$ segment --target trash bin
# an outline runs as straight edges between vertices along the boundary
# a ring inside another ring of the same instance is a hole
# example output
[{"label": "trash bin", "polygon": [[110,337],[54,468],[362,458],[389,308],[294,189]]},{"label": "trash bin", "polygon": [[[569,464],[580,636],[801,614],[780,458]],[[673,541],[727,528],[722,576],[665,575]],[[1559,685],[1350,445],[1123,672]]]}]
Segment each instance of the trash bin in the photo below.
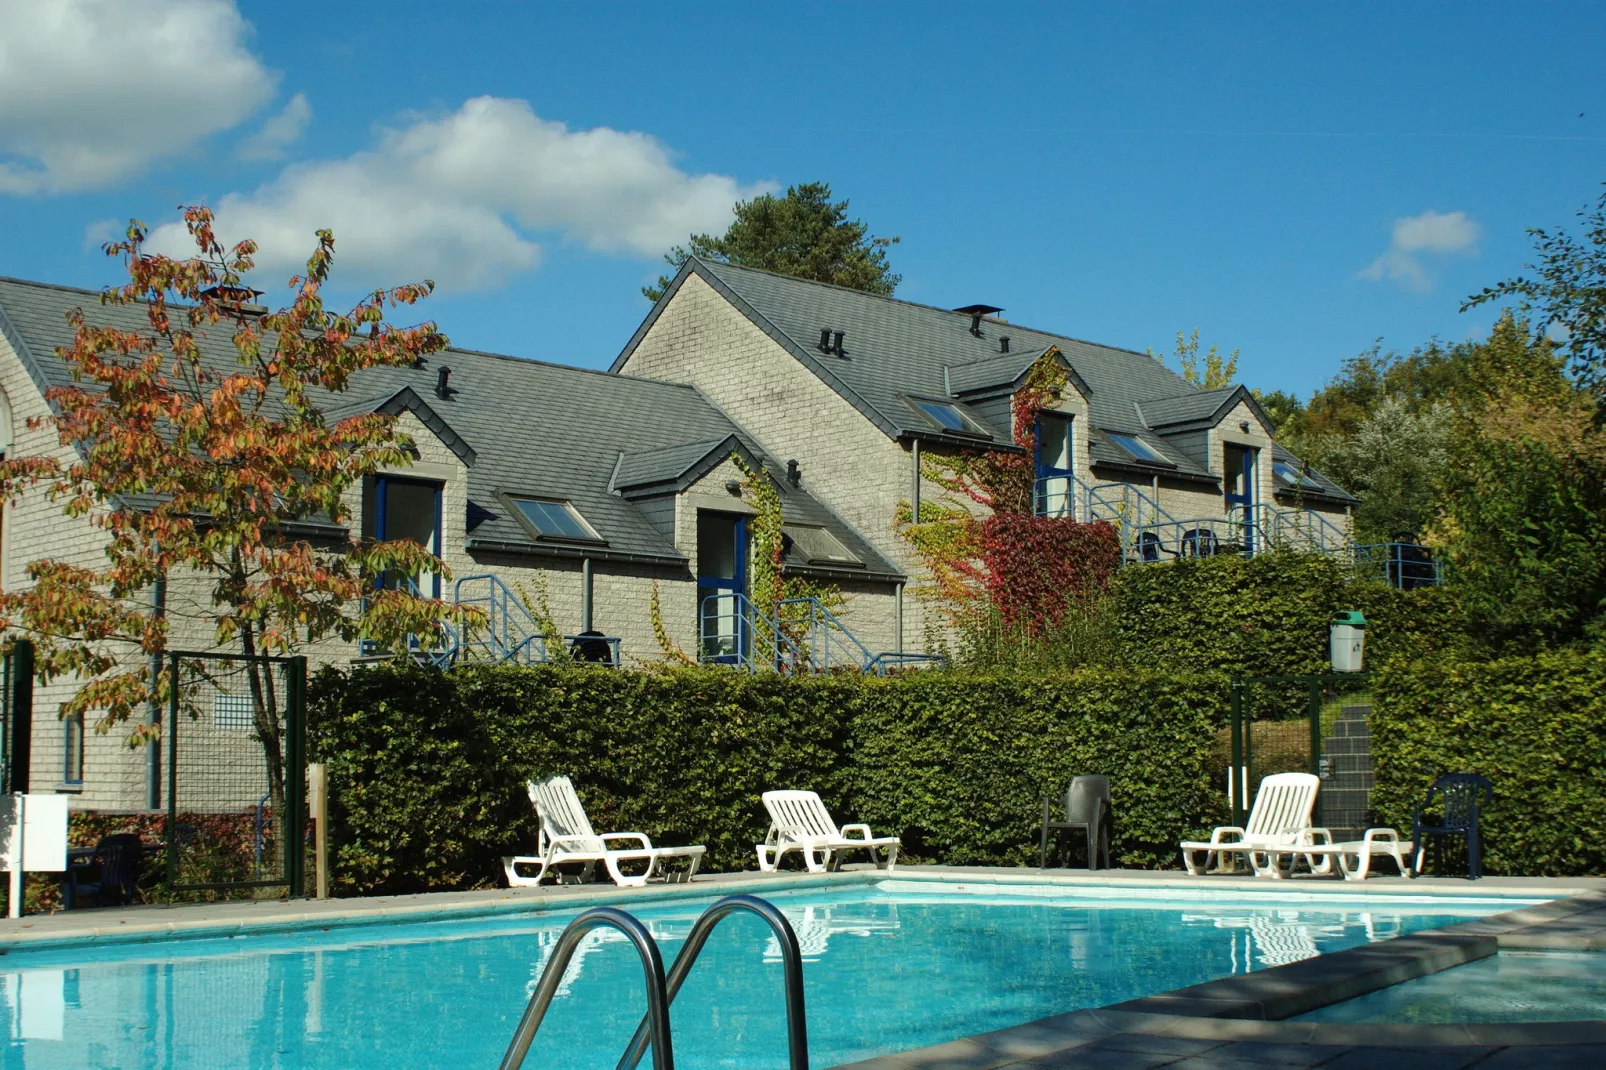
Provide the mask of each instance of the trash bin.
[{"label": "trash bin", "polygon": [[1332,671],[1337,672],[1362,672],[1366,621],[1360,611],[1342,611],[1335,615],[1330,626],[1330,656]]}]

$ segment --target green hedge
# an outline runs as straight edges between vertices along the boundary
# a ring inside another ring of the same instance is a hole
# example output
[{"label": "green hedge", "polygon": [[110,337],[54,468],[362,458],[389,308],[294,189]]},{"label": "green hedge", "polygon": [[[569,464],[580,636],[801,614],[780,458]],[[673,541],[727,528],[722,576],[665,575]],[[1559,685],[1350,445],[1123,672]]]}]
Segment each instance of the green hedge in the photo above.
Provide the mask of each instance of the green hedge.
[{"label": "green hedge", "polygon": [[759,793],[774,786],[817,789],[841,821],[863,821],[905,837],[907,858],[953,864],[1022,864],[1034,858],[1042,796],[1061,792],[1069,776],[1098,771],[1112,775],[1117,813],[1116,856],[1126,864],[1172,863],[1177,839],[1205,828],[1214,817],[1204,766],[1225,706],[1226,678],[1089,670],[1053,679],[916,673],[886,679],[851,675],[791,678],[701,669],[637,673],[580,668],[467,666],[442,673],[402,666],[323,671],[312,683],[309,719],[313,759],[329,762],[336,885],[345,895],[471,887],[495,882],[500,854],[533,852],[538,827],[522,787],[525,778],[556,771],[572,776],[598,828],[640,830],[665,843],[705,842],[713,869],[750,868],[766,824]]},{"label": "green hedge", "polygon": [[1465,642],[1464,627],[1452,588],[1426,588],[1404,593],[1378,581],[1356,577],[1354,568],[1327,555],[1274,553],[1251,557],[1221,556],[1122,569],[1113,585],[1117,656],[1123,663],[1176,673],[1218,672],[1251,675],[1301,674],[1327,671],[1328,626],[1335,611],[1359,608],[1368,618],[1367,655],[1372,666],[1397,656],[1419,658],[1430,652],[1457,650]]},{"label": "green hedge", "polygon": [[1385,667],[1375,679],[1372,730],[1377,775],[1373,803],[1383,823],[1409,829],[1413,807],[1438,775],[1455,772],[1479,773],[1493,781],[1496,796],[1483,821],[1488,872],[1527,875],[1598,875],[1606,873],[1606,653],[1575,649],[1540,653],[1535,656],[1483,662],[1395,663]]}]

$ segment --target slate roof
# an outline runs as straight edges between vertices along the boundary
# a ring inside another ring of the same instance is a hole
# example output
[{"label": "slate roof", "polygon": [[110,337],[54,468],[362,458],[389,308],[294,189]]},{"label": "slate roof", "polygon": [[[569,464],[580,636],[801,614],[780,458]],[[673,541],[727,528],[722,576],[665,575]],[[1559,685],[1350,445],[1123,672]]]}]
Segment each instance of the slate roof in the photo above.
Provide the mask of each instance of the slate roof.
[{"label": "slate roof", "polygon": [[[611,490],[622,457],[677,458],[735,435],[779,483],[786,522],[824,526],[867,565],[855,575],[900,579],[900,573],[852,529],[803,490],[787,485],[782,467],[763,453],[728,417],[692,387],[476,351],[453,349],[432,356],[419,368],[374,368],[355,379],[349,391],[330,402],[341,413],[412,410],[446,440],[468,464],[468,535],[470,548],[542,552],[682,565],[686,559],[635,504]],[[53,351],[73,339],[65,314],[82,307],[90,322],[131,329],[147,326],[143,310],[135,306],[100,306],[98,292],[0,278],[0,326],[40,387],[70,384],[69,370]],[[570,500],[608,545],[581,549],[535,542],[496,496],[498,491]],[[234,362],[227,332],[202,347],[221,364]],[[443,365],[451,367],[449,399],[436,396],[437,371]]]}]

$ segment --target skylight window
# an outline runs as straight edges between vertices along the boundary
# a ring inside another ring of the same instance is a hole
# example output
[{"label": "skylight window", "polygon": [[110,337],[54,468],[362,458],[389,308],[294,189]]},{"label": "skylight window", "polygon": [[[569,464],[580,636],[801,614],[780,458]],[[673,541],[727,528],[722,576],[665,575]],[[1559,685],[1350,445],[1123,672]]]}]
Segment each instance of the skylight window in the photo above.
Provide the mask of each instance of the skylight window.
[{"label": "skylight window", "polygon": [[1112,432],[1106,432],[1107,437],[1115,444],[1136,460],[1144,463],[1166,465],[1172,464],[1166,458],[1150,445],[1134,435]]},{"label": "skylight window", "polygon": [[786,525],[782,531],[791,539],[793,549],[809,563],[862,566],[863,562],[849,551],[832,533],[821,527]]},{"label": "skylight window", "polygon": [[539,537],[583,541],[601,541],[595,532],[568,501],[508,496],[508,500],[528,527]]},{"label": "skylight window", "polygon": [[1278,460],[1273,462],[1273,471],[1277,480],[1287,486],[1295,486],[1318,490],[1322,489],[1321,485],[1294,465],[1285,461]]},{"label": "skylight window", "polygon": [[945,430],[972,435],[982,433],[964,415],[956,406],[950,403],[921,399],[910,399],[918,409]]}]

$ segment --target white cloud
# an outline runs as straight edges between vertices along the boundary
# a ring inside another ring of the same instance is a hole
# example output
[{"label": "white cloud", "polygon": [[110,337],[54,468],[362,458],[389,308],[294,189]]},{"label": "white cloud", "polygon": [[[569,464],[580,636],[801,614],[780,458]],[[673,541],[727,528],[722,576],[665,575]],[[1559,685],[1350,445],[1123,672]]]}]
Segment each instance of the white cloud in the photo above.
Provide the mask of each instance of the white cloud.
[{"label": "white cloud", "polygon": [[311,119],[312,109],[304,93],[297,93],[279,114],[268,119],[257,132],[243,142],[235,153],[242,160],[270,160],[282,158],[288,147],[294,144],[301,136]]},{"label": "white cloud", "polygon": [[1390,246],[1374,262],[1360,272],[1361,277],[1377,281],[1385,279],[1399,282],[1416,291],[1431,288],[1432,278],[1422,260],[1422,254],[1444,255],[1473,253],[1481,232],[1479,226],[1463,212],[1440,213],[1429,210],[1415,216],[1395,220]]},{"label": "white cloud", "polygon": [[244,45],[252,30],[229,0],[0,0],[0,193],[56,193],[107,187],[140,172],[155,159],[185,151],[205,137],[238,124],[271,97],[276,79]]},{"label": "white cloud", "polygon": [[[675,166],[670,150],[650,134],[609,129],[571,130],[562,122],[540,119],[523,100],[479,97],[442,117],[413,117],[402,126],[381,131],[374,147],[341,159],[291,164],[274,180],[248,193],[229,193],[215,205],[220,236],[228,243],[248,236],[259,242],[258,268],[285,275],[301,270],[319,228],[333,229],[337,239],[337,278],[347,285],[385,285],[429,277],[454,290],[491,286],[537,265],[542,251],[534,236],[549,233],[603,252],[654,257],[692,232],[724,230],[735,201],[773,187],[740,185],[728,175],[686,173]],[[151,246],[179,256],[190,249],[181,225],[169,223],[153,232]]]}]

